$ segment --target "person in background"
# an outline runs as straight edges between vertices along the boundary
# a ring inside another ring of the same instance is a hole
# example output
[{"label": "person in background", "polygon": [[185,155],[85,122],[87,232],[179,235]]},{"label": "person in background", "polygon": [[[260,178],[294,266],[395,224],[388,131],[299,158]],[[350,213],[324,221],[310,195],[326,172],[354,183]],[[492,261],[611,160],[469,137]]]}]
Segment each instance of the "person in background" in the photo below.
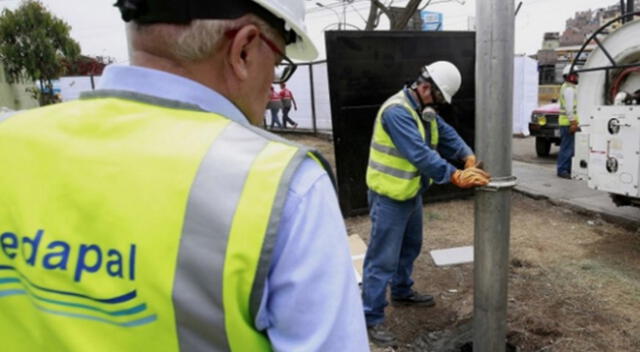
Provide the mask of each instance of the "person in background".
[{"label": "person in background", "polygon": [[571,179],[571,161],[574,154],[574,148],[575,132],[579,131],[579,119],[577,113],[577,101],[576,86],[578,83],[578,72],[571,72],[571,64],[564,67],[563,74],[564,82],[560,89],[559,99],[560,103],[559,121],[561,136],[560,150],[557,159],[557,176],[561,178]]},{"label": "person in background", "polygon": [[282,109],[282,103],[280,95],[275,90],[271,85],[270,90],[269,101],[267,107],[271,114],[271,121],[270,128],[273,129],[275,124],[280,128],[282,128],[282,124],[281,124],[278,116],[278,112]]},{"label": "person in background", "polygon": [[[373,132],[366,178],[372,228],[364,263],[363,283],[362,290],[365,317],[370,340],[379,345],[385,346],[395,344],[395,335],[383,325],[387,288],[391,285],[391,300],[394,305],[410,305],[428,307],[435,306],[434,296],[414,291],[412,277],[413,265],[421,250],[423,233],[423,210],[422,193],[433,183],[442,184],[450,182],[461,188],[469,188],[486,185],[491,177],[480,168],[472,151],[453,128],[438,115],[434,107],[440,104],[449,104],[461,85],[461,73],[451,62],[440,61],[424,66],[418,78],[388,99],[378,111]],[[464,162],[464,170],[459,170],[444,159]]]},{"label": "person in background", "polygon": [[293,103],[293,107],[297,112],[297,104],[293,95],[291,91],[286,87],[286,83],[280,83],[280,90],[279,94],[281,99],[283,116],[283,128],[286,128],[288,122],[295,128],[299,125],[289,117],[289,113]]},{"label": "person in background", "polygon": [[[303,0],[118,0],[116,4],[125,20],[131,65],[108,65],[96,89],[72,101],[0,116],[0,191],[0,340],[5,351],[369,351],[359,292],[347,244],[347,235],[328,165],[317,152],[259,129],[268,97],[268,86],[286,81],[296,66],[288,56],[309,61],[318,55],[304,28],[305,7]],[[275,65],[287,67],[275,77]]]}]

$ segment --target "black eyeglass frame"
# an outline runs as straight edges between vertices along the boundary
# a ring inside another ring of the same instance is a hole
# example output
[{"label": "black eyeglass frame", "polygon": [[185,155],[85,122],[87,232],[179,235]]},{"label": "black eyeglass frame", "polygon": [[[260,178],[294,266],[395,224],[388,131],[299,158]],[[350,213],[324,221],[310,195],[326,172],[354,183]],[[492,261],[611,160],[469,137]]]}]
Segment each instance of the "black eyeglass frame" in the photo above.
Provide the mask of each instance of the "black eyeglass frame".
[{"label": "black eyeglass frame", "polygon": [[260,33],[259,36],[267,45],[272,51],[278,55],[281,59],[277,66],[283,66],[285,67],[280,77],[274,77],[273,83],[276,84],[284,83],[288,81],[296,70],[298,66],[278,48],[276,44],[264,35],[265,34]]}]

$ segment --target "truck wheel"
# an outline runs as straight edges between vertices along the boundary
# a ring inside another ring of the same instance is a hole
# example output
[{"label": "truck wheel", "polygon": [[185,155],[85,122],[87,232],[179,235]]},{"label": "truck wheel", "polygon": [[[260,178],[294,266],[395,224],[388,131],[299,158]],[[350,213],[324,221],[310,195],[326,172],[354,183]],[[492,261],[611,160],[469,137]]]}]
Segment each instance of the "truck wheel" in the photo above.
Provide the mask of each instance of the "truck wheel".
[{"label": "truck wheel", "polygon": [[539,137],[536,137],[536,152],[539,157],[545,157],[549,156],[550,153],[551,143],[548,139]]}]

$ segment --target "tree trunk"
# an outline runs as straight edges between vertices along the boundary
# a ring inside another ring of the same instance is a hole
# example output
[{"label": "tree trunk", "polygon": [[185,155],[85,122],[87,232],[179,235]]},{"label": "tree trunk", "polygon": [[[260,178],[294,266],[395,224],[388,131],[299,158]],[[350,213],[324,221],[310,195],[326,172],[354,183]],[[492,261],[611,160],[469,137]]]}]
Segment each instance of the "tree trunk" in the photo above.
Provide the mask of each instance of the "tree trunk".
[{"label": "tree trunk", "polygon": [[393,21],[393,17],[387,7],[382,3],[378,0],[371,0],[371,5],[369,14],[366,25],[365,30],[373,30],[377,27],[381,13],[385,14],[391,21]]},{"label": "tree trunk", "polygon": [[393,23],[392,22],[391,30],[404,30],[412,16],[414,15],[420,5],[421,0],[410,0],[399,19]]},{"label": "tree trunk", "polygon": [[400,16],[394,16],[388,8],[378,0],[371,0],[371,4],[366,26],[364,30],[374,30],[377,26],[379,17],[381,13],[385,14],[389,18],[391,30],[402,30],[406,28],[408,22],[420,6],[421,0],[410,0],[408,4],[405,6],[404,10]]},{"label": "tree trunk", "polygon": [[377,25],[376,20],[378,16],[378,9],[377,2],[375,1],[371,1],[370,9],[365,28],[366,31],[370,31],[375,29]]}]

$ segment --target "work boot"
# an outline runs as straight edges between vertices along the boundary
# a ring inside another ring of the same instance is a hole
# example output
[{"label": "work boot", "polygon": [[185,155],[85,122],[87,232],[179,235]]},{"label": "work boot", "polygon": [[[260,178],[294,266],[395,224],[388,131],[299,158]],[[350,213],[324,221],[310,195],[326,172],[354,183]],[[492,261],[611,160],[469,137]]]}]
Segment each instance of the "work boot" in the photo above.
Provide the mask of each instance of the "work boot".
[{"label": "work boot", "polygon": [[435,306],[435,301],[433,296],[428,294],[421,294],[417,292],[412,290],[410,295],[406,297],[392,297],[391,299],[392,305],[397,306],[407,306],[411,305],[429,307]]},{"label": "work boot", "polygon": [[396,339],[394,334],[381,324],[377,324],[375,325],[367,327],[368,336],[370,341],[381,347],[385,347],[390,346],[396,344]]},{"label": "work boot", "polygon": [[571,179],[571,177],[570,173],[562,172],[563,173],[559,173],[556,175],[560,178],[567,179]]}]

